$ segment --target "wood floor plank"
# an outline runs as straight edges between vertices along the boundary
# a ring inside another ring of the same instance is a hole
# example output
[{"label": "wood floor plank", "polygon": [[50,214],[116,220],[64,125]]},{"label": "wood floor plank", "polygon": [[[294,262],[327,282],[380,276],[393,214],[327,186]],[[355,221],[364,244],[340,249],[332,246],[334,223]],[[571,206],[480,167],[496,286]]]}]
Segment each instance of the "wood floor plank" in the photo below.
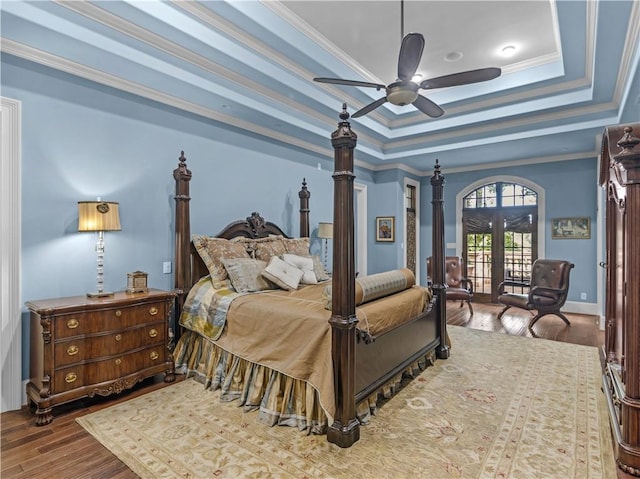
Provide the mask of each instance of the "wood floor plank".
[{"label": "wood floor plank", "polygon": [[[120,395],[103,398],[86,399],[54,408],[54,420],[50,425],[35,427],[35,416],[29,408],[3,413],[0,418],[1,432],[1,448],[0,477],[7,479],[136,479],[137,475],[75,422],[76,418],[166,386],[161,375],[146,381]],[[469,315],[468,307],[459,308],[457,303],[450,302],[447,306],[447,323],[471,328],[519,336],[536,337],[558,341],[601,347],[604,341],[604,333],[598,329],[597,316],[567,314],[572,324],[568,327],[560,319],[553,316],[544,317],[537,322],[531,330],[526,327],[531,317],[526,311],[508,311],[500,322],[497,318],[501,306],[474,302],[474,316]],[[618,470],[618,479],[634,479],[633,477]]]}]

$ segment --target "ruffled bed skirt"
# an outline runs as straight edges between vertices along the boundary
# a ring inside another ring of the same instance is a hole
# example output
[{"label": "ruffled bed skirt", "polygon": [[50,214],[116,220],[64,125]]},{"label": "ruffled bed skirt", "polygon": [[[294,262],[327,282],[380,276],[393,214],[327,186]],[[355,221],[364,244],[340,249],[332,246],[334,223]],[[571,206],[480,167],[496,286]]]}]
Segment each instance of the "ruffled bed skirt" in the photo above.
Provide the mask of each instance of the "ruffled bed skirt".
[{"label": "ruffled bed skirt", "polygon": [[[221,388],[221,401],[238,400],[238,404],[246,411],[258,411],[258,421],[270,426],[279,425],[295,427],[310,434],[326,434],[329,419],[320,405],[318,392],[304,380],[298,380],[270,368],[240,358],[222,349],[209,339],[189,330],[184,330],[173,352],[176,372],[194,378],[204,384],[205,389],[216,390]],[[404,376],[415,377],[429,365],[433,363],[434,355],[431,353],[408,367],[403,373],[397,375],[377,391],[357,405],[357,416],[361,424],[367,424],[376,411],[380,400],[392,397],[398,389]]]}]

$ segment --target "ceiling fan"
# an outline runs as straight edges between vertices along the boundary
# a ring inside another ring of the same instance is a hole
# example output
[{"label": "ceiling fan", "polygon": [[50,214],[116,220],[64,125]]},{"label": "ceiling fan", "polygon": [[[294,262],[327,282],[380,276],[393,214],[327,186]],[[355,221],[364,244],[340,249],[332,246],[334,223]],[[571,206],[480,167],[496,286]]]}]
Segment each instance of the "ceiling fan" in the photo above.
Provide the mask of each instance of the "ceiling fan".
[{"label": "ceiling fan", "polygon": [[[360,81],[331,78],[317,77],[312,80],[316,82],[374,88],[378,90],[385,89],[387,95],[363,107],[351,116],[355,118],[362,116],[377,108],[387,102],[400,106],[412,104],[419,110],[431,117],[436,118],[444,115],[444,110],[434,102],[417,92],[421,89],[429,89],[442,88],[486,81],[499,77],[502,69],[494,67],[485,68],[446,75],[430,79],[417,83],[412,80],[420,63],[425,43],[423,35],[419,33],[409,33],[403,36],[399,55],[397,80],[389,85]],[[402,10],[401,21],[404,16]],[[401,30],[405,30],[402,25]]]}]

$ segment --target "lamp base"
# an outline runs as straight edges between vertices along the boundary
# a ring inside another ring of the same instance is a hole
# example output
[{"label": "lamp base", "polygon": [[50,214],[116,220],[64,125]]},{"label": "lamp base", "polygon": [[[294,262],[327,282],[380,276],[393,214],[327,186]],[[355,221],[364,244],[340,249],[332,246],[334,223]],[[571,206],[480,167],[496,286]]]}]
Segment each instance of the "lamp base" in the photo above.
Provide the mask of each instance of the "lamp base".
[{"label": "lamp base", "polygon": [[111,292],[91,292],[93,293],[88,293],[86,294],[88,298],[98,298],[113,297],[115,293]]}]

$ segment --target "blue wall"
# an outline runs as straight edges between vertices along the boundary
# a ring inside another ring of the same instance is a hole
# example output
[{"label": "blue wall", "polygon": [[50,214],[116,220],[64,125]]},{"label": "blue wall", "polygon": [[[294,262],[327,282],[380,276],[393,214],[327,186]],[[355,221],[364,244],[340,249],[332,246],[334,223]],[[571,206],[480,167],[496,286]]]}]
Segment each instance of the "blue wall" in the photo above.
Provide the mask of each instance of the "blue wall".
[{"label": "blue wall", "polygon": [[[174,183],[172,172],[183,149],[194,178],[191,183],[191,232],[215,234],[230,222],[259,211],[265,218],[282,226],[288,234],[298,235],[298,192],[305,177],[311,192],[312,253],[322,254],[316,224],[333,219],[333,156],[313,155],[223,126],[216,122],[2,54],[2,95],[22,101],[22,287],[23,301],[82,294],[95,289],[95,234],[77,232],[77,201],[97,198],[120,202],[122,231],[106,233],[105,289],[124,290],[128,271],[146,270],[150,288],[173,289],[173,275],[162,273],[162,262],[174,260]],[[590,216],[595,223],[596,159],[445,175],[446,242],[455,242],[455,194],[479,178],[501,174],[511,174],[528,178],[544,187],[547,195],[547,221],[556,216]],[[417,178],[399,170],[375,172],[356,167],[356,181],[368,187],[368,273],[397,268],[403,264],[403,177]],[[577,263],[570,300],[577,300],[577,292],[586,291],[590,300],[595,297],[595,233],[590,240],[557,242],[547,238],[546,257],[566,257]],[[425,284],[424,258],[431,254],[431,189],[428,177],[421,178],[421,282]],[[375,216],[396,216],[396,243],[375,243]],[[23,309],[23,377],[28,377],[28,315]],[[330,149],[330,133],[328,129],[326,148]],[[426,158],[426,169],[436,160]]]},{"label": "blue wall", "polygon": [[[444,198],[445,202],[445,243],[456,243],[456,196],[470,185],[482,179],[502,175],[524,178],[535,183],[545,190],[545,251],[540,255],[548,258],[571,260],[576,265],[571,275],[571,284],[568,301],[580,301],[580,292],[587,292],[587,302],[595,303],[597,296],[597,234],[596,229],[598,177],[597,158],[495,169],[445,174]],[[552,240],[550,224],[553,217],[579,217],[591,218],[591,237],[587,240]],[[423,229],[421,234],[429,243],[426,251],[431,251],[431,211],[429,207],[428,216],[424,214],[427,198],[431,198],[429,179],[425,178],[422,182],[423,192]],[[447,250],[448,255],[456,252]]]}]

